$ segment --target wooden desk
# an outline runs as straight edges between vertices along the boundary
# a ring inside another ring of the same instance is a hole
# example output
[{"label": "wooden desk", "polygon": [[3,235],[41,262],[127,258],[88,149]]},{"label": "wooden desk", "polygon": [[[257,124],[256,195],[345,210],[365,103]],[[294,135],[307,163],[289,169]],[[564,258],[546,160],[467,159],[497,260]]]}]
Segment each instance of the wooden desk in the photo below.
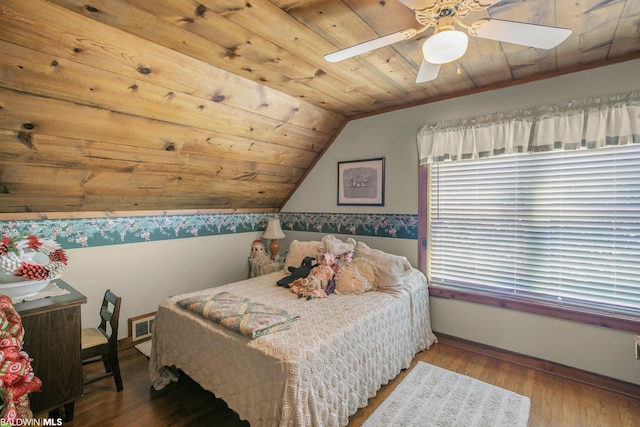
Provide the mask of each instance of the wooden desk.
[{"label": "wooden desk", "polygon": [[81,316],[80,305],[86,303],[86,297],[58,278],[55,282],[57,286],[70,292],[66,295],[15,304],[14,306],[21,316],[25,332],[23,348],[33,360],[32,365],[35,375],[42,380],[42,391],[29,394],[30,406],[33,413],[50,412],[54,415],[58,409],[64,406],[66,422],[73,418],[74,403],[82,394],[81,333]]}]

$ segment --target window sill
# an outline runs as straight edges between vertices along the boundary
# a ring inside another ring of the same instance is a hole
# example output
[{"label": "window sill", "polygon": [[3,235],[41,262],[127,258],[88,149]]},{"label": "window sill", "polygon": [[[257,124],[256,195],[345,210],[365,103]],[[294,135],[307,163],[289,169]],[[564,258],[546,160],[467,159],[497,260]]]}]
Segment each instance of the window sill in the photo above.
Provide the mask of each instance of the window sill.
[{"label": "window sill", "polygon": [[527,301],[519,299],[488,295],[462,291],[438,286],[429,285],[429,296],[434,297],[452,299],[508,309],[567,320],[639,334],[640,334],[640,318],[582,310],[537,302]]}]

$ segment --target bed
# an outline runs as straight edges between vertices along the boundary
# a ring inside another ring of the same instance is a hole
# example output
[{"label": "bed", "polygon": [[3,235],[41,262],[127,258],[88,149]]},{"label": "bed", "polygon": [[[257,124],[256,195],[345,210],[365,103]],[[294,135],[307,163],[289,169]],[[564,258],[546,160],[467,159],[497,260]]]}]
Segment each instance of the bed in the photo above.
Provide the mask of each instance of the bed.
[{"label": "bed", "polygon": [[[331,294],[326,298],[304,299],[275,284],[285,273],[277,272],[225,285],[168,298],[160,304],[155,318],[150,359],[150,375],[154,389],[160,389],[176,379],[175,370],[181,371],[223,400],[252,426],[345,426],[351,416],[403,369],[407,369],[416,353],[429,348],[436,340],[431,330],[426,279],[420,271],[411,268],[393,277],[397,285],[393,292],[378,290],[355,294]],[[287,324],[288,329],[250,338],[183,308],[176,302],[189,298],[210,298],[223,292],[285,310],[296,319]]]}]

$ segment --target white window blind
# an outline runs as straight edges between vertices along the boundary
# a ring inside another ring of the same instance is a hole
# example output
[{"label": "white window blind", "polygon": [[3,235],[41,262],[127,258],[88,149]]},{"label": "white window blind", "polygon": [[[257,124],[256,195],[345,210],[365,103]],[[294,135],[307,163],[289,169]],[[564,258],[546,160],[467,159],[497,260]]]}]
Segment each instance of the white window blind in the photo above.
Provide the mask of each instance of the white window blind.
[{"label": "white window blind", "polygon": [[429,266],[431,284],[492,294],[509,295],[518,297],[629,315],[640,316],[640,143],[620,147],[578,151],[560,151],[488,158],[479,160],[437,163],[431,166]]}]

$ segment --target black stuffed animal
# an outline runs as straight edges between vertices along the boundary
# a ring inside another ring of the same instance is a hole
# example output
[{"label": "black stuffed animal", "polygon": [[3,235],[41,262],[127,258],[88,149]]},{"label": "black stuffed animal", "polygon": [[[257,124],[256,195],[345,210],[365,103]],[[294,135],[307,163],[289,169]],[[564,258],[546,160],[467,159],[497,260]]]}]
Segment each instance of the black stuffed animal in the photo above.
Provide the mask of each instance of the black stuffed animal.
[{"label": "black stuffed animal", "polygon": [[315,258],[311,257],[305,257],[302,261],[300,267],[296,267],[290,266],[288,268],[291,274],[277,281],[277,285],[287,288],[290,288],[290,284],[294,282],[297,278],[306,278],[309,274],[312,268],[318,264],[314,264]]}]

